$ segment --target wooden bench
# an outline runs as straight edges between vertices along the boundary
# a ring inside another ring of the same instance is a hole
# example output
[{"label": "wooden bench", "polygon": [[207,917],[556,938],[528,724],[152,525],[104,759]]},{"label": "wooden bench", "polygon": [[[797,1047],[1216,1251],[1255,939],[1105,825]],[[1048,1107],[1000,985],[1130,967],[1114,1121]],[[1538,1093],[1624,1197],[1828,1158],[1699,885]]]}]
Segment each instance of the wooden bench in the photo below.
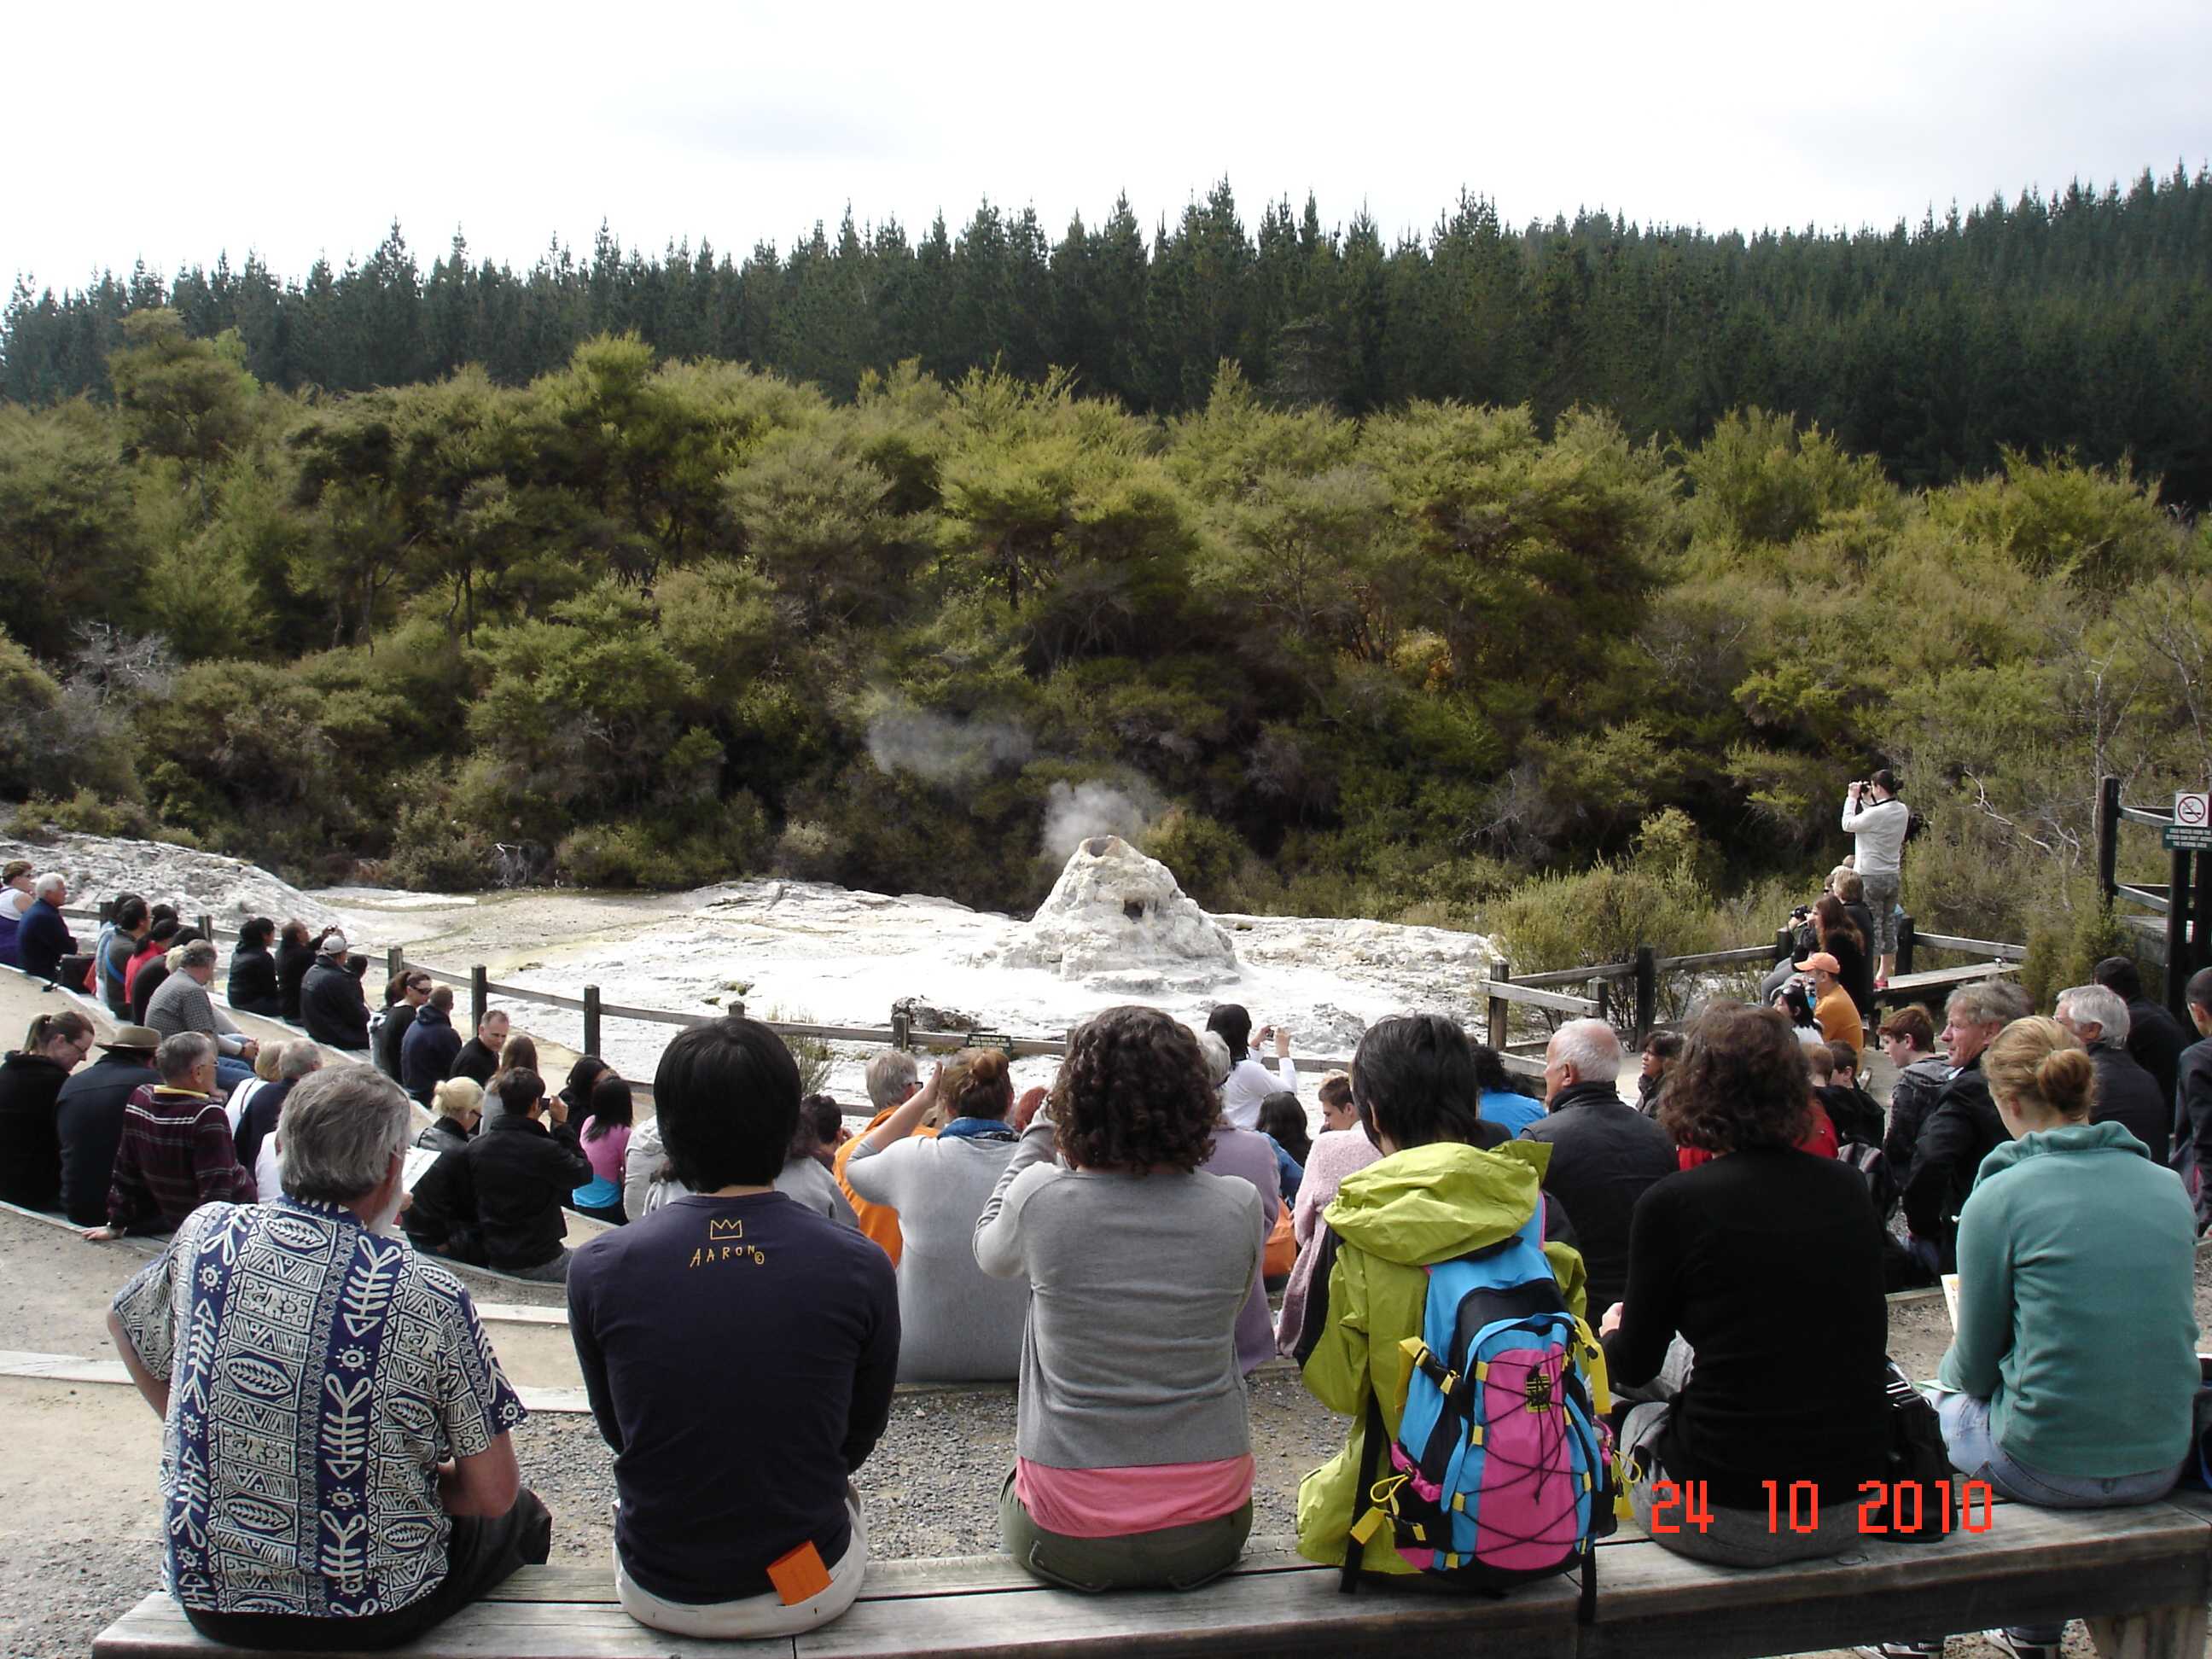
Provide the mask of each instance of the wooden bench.
[{"label": "wooden bench", "polygon": [[[1873,1540],[1844,1555],[1757,1571],[1709,1567],[1668,1553],[1629,1527],[1600,1547],[1597,1622],[1578,1626],[1575,1585],[1564,1578],[1528,1585],[1500,1600],[1466,1599],[1371,1581],[1354,1597],[1339,1594],[1337,1571],[1305,1563],[1279,1540],[1258,1540],[1229,1577],[1190,1594],[1125,1593],[1094,1598],[1040,1586],[1004,1556],[872,1563],[861,1598],[842,1619],[799,1638],[742,1643],[708,1643],[656,1633],[630,1621],[615,1603],[607,1566],[531,1568],[400,1654],[440,1659],[710,1659],[718,1655],[817,1659],[902,1655],[958,1659],[1009,1655],[1143,1655],[1224,1659],[1226,1656],[1316,1653],[1400,1658],[1486,1652],[1555,1659],[1674,1654],[1735,1659],[2069,1617],[2087,1618],[2106,1659],[2203,1659],[2212,1583],[2212,1505],[2197,1498],[2125,1510],[2067,1513],[2002,1504],[1986,1532],[1912,1546]],[[201,1659],[223,1650],[199,1638],[167,1597],[154,1595],[112,1626],[94,1642],[94,1659]]]}]

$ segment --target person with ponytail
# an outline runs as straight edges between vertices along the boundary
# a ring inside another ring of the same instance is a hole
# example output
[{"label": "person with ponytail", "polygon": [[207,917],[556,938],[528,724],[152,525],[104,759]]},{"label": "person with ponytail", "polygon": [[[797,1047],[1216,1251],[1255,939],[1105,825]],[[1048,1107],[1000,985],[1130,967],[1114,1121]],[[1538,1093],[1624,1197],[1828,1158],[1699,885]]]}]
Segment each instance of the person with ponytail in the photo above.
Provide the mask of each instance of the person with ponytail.
[{"label": "person with ponytail", "polygon": [[58,1209],[61,1174],[61,1152],[57,1127],[56,1098],[72,1070],[88,1056],[94,1042],[94,1027],[83,1014],[67,1009],[40,1015],[32,1022],[21,1048],[0,1060],[0,1200],[40,1212]]},{"label": "person with ponytail", "polygon": [[[1996,1495],[2047,1508],[2082,1509],[2153,1503],[2173,1487],[2191,1450],[2193,1403],[2200,1380],[2193,1297],[2196,1227],[2193,1207],[2177,1176],[2151,1162],[2143,1146],[2118,1121],[2094,1122],[2097,1071],[2078,1038],[2050,1018],[2015,1018],[1977,1057],[2008,1140],[1987,1154],[1959,1218],[1956,1334],[1932,1390],[1951,1462],[1965,1480],[1985,1482]],[[2014,1655],[2059,1655],[2063,1623],[2004,1632]],[[1886,1644],[1884,1655],[1940,1654],[1941,1638]]]},{"label": "person with ponytail", "polygon": [[2194,1212],[2177,1176],[2151,1162],[2142,1145],[2117,1121],[2094,1122],[2096,1070],[2080,1041],[2051,1018],[2027,1018],[2009,1024],[1986,1051],[1983,1069],[2009,1140],[1988,1155],[1960,1219],[1958,1332],[1939,1371],[1946,1437],[1958,1468],[2025,1501],[2070,1508],[2154,1500],[2172,1487],[2190,1444],[2192,1402],[2200,1380],[2193,1297]]},{"label": "person with ponytail", "polygon": [[[977,1221],[1013,1157],[1020,1139],[1006,1121],[1014,1100],[1007,1057],[996,1049],[965,1049],[935,1071],[928,1084],[860,1137],[845,1166],[846,1181],[865,1201],[896,1211],[902,1240],[897,1277],[902,1333],[898,1370],[899,1381],[1011,1380],[1018,1376],[1030,1291],[1026,1279],[989,1277],[977,1263],[972,1245]],[[914,1133],[924,1117],[942,1105],[945,1121],[934,1137]]]}]

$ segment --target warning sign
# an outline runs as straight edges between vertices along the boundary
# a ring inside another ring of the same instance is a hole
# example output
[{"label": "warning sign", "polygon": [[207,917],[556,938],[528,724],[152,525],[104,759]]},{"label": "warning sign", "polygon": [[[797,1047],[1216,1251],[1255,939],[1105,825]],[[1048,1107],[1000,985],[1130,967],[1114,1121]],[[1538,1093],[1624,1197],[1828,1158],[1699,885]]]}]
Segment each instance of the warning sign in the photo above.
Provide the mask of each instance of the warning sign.
[{"label": "warning sign", "polygon": [[2195,792],[2179,792],[2174,796],[2173,823],[2179,829],[2204,828],[2212,823],[2212,794]]}]

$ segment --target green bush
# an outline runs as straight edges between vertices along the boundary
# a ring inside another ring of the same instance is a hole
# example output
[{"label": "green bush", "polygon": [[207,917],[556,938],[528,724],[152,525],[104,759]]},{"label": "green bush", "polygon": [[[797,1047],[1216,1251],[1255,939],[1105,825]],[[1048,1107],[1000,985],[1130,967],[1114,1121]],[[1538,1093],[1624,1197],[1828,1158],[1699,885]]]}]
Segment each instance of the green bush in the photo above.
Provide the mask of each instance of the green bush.
[{"label": "green bush", "polygon": [[2063,896],[2066,907],[2037,915],[2029,929],[2020,981],[2037,1009],[2051,1009],[2059,991],[2093,982],[2094,964],[2108,957],[2133,953],[2127,931],[2102,901],[2093,881],[2083,879],[2073,883]]}]

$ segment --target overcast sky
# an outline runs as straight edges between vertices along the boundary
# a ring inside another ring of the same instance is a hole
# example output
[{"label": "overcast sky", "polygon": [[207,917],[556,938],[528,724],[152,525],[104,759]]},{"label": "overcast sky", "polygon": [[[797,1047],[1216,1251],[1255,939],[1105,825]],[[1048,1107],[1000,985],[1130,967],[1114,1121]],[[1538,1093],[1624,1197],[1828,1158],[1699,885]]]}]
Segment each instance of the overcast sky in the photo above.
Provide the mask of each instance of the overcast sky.
[{"label": "overcast sky", "polygon": [[11,159],[0,216],[0,276],[75,288],[94,270],[261,256],[283,276],[367,254],[396,216],[425,267],[461,227],[476,254],[527,265],[555,235],[586,250],[603,217],[626,246],[702,239],[739,256],[762,239],[786,246],[818,220],[898,218],[916,235],[940,208],[956,232],[981,199],[1036,209],[1055,239],[1075,210],[1094,223],[1126,190],[1147,230],[1226,175],[1250,228],[1267,199],[1316,193],[1325,223],[1341,224],[1365,204],[1389,236],[1428,228],[1462,187],[1493,198],[1510,224],[1601,205],[1648,225],[1880,227],[2022,190],[2199,167],[2212,152],[2212,6],[2204,0],[1868,0],[1847,8],[1733,0],[1538,6],[1375,1],[1356,6],[898,4],[442,4],[65,7],[48,2],[11,12],[0,136]]}]

